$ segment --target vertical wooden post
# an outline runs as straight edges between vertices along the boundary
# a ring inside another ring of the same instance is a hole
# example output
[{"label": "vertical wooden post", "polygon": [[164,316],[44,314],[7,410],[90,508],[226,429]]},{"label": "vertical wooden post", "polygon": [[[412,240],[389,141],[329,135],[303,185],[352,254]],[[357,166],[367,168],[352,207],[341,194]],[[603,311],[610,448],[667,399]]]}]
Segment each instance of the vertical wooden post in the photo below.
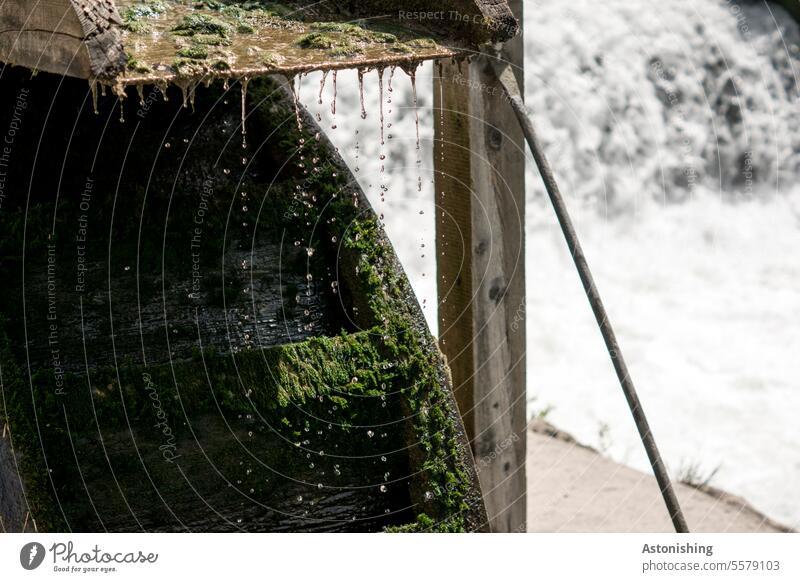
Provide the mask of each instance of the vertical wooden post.
[{"label": "vertical wooden post", "polygon": [[[458,404],[472,445],[493,532],[524,532],[526,527],[526,383],[525,352],[525,154],[523,133],[485,56],[461,65],[442,61],[434,75],[435,172],[440,344],[450,366]],[[520,87],[524,87],[524,47],[522,34],[505,45],[502,57],[514,65]],[[523,16],[523,0],[508,2],[521,24]]]}]

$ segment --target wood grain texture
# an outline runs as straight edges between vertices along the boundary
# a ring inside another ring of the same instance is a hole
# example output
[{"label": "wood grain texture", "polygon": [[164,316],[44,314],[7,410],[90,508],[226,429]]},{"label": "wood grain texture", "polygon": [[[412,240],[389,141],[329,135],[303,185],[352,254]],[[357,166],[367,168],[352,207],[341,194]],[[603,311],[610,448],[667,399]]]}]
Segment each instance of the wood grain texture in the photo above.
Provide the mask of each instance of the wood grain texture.
[{"label": "wood grain texture", "polygon": [[[525,283],[524,218],[525,214],[524,143],[522,133],[487,60],[481,56],[468,65],[442,64],[442,78],[435,83],[436,107],[444,108],[442,120],[436,126],[436,176],[441,346],[451,366],[458,401],[473,447],[492,532],[526,531],[525,426],[526,422],[525,357]],[[519,80],[522,82],[522,40],[520,36],[505,47],[504,58],[519,65]],[[515,5],[521,18],[521,1]]]},{"label": "wood grain texture", "polygon": [[470,110],[469,94],[465,91],[457,91],[450,80],[459,67],[445,61],[440,66],[441,77],[435,77],[434,94],[434,120],[436,135],[434,146],[436,205],[437,252],[439,311],[439,333],[441,349],[447,358],[452,377],[455,396],[471,443],[474,439],[474,400],[473,379],[474,361],[472,348],[473,330],[473,297],[471,251],[473,245],[471,223],[473,196],[471,177],[471,159],[469,125],[463,113]]},{"label": "wood grain texture", "polygon": [[116,74],[124,69],[125,56],[119,27],[121,20],[115,6],[111,0],[42,0],[36,3],[24,0],[7,0],[0,4],[0,62],[76,77],[91,78]]}]

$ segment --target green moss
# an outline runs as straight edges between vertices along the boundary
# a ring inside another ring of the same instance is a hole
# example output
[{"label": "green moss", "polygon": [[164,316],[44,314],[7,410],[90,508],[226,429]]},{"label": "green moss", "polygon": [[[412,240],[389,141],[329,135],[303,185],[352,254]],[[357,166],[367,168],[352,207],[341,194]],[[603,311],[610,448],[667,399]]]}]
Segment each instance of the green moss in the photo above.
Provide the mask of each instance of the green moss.
[{"label": "green moss", "polygon": [[332,22],[319,22],[309,25],[312,30],[330,33],[336,33],[346,35],[354,41],[377,43],[390,43],[397,42],[397,37],[393,34],[370,30],[358,25],[348,23]]},{"label": "green moss", "polygon": [[415,51],[403,43],[399,43],[392,46],[392,51],[401,54],[413,54]]},{"label": "green moss", "polygon": [[299,46],[310,49],[329,50],[334,52],[339,55],[351,55],[360,53],[363,49],[342,35],[337,35],[320,32],[312,32],[301,37],[297,42]]},{"label": "green moss", "polygon": [[398,39],[394,34],[369,30],[355,24],[334,22],[320,22],[309,25],[313,32],[306,34],[298,40],[298,45],[305,48],[328,50],[335,56],[347,56],[363,52],[363,45],[368,44],[381,43],[385,44],[396,43]]},{"label": "green moss", "polygon": [[138,34],[147,34],[152,32],[153,28],[149,23],[142,21],[135,20],[133,21],[125,21],[123,25],[124,28],[129,31]]},{"label": "green moss", "polygon": [[409,47],[413,49],[433,49],[437,48],[437,44],[434,40],[427,38],[417,38],[405,42],[404,44]]},{"label": "green moss", "polygon": [[406,525],[386,528],[386,533],[461,533],[465,531],[465,525],[463,520],[456,516],[444,520],[436,521],[423,512],[422,514],[417,515],[416,521]]},{"label": "green moss", "polygon": [[229,16],[242,17],[254,14],[266,14],[272,16],[289,17],[298,12],[296,7],[289,6],[276,2],[265,0],[206,0],[194,3],[196,7],[204,7],[209,9],[218,11]]},{"label": "green moss", "polygon": [[53,501],[51,484],[48,478],[48,471],[41,453],[41,448],[37,446],[38,442],[36,424],[32,409],[24,396],[26,392],[30,393],[23,373],[13,357],[8,337],[5,331],[6,322],[0,315],[0,365],[2,384],[0,388],[2,392],[3,420],[10,428],[20,469],[20,473],[24,480],[26,497],[32,515],[35,520],[39,531],[59,531],[64,524],[63,518]]},{"label": "green moss", "polygon": [[178,50],[177,55],[184,58],[202,60],[208,58],[209,54],[208,49],[202,46],[197,46],[195,45]]},{"label": "green moss", "polygon": [[[87,377],[67,373],[63,383],[64,396],[58,396],[52,371],[43,369],[33,374],[29,388],[11,355],[5,335],[0,348],[6,418],[12,429],[33,514],[41,531],[64,531],[68,519],[58,508],[73,516],[76,500],[82,499],[81,478],[71,457],[61,454],[70,439],[74,446],[92,438],[102,426],[106,432],[122,426],[146,432],[155,421],[152,396],[145,388],[145,374],[148,385],[158,387],[160,418],[168,418],[176,436],[185,431],[183,422],[209,411],[231,417],[254,414],[270,427],[284,426],[282,433],[287,440],[305,438],[303,428],[310,417],[324,417],[332,407],[336,408],[337,431],[326,436],[326,446],[335,447],[337,437],[352,453],[371,453],[362,435],[364,422],[377,422],[373,399],[356,396],[379,396],[387,385],[396,390],[402,385],[401,374],[386,371],[390,361],[386,346],[374,341],[375,330],[363,333],[313,339],[303,343],[235,354],[221,354],[211,350],[198,351],[194,360],[142,367],[126,361],[116,368],[94,368],[90,374],[92,392],[86,391]],[[136,465],[137,457],[131,454],[130,462]],[[59,504],[54,503],[53,492],[58,496]],[[47,475],[54,479],[54,490]]]},{"label": "green moss", "polygon": [[157,18],[167,11],[167,9],[163,2],[156,0],[152,1],[138,3],[124,10],[121,15],[123,22],[123,26],[129,31],[140,34],[145,34],[152,31],[152,26],[146,20]]},{"label": "green moss", "polygon": [[125,9],[122,15],[123,19],[128,20],[137,20],[147,18],[156,18],[165,13],[167,9],[163,1],[156,0],[149,0],[135,4]]},{"label": "green moss", "polygon": [[194,44],[209,46],[229,46],[232,44],[232,40],[226,37],[216,35],[202,34],[197,34],[191,37]]},{"label": "green moss", "polygon": [[172,32],[177,35],[186,36],[192,36],[200,34],[213,35],[220,37],[228,37],[232,31],[231,25],[221,19],[208,15],[200,13],[192,13],[183,17],[176,26],[172,28]]},{"label": "green moss", "polygon": [[193,76],[202,74],[206,70],[203,64],[195,60],[188,58],[178,58],[172,62],[172,66],[178,75],[187,76]]},{"label": "green moss", "polygon": [[127,67],[129,70],[144,74],[149,73],[152,71],[151,67],[137,60],[130,55],[127,55]]},{"label": "green moss", "polygon": [[283,60],[282,56],[272,52],[267,52],[262,55],[261,60],[264,65],[269,67],[273,67],[279,65]]}]

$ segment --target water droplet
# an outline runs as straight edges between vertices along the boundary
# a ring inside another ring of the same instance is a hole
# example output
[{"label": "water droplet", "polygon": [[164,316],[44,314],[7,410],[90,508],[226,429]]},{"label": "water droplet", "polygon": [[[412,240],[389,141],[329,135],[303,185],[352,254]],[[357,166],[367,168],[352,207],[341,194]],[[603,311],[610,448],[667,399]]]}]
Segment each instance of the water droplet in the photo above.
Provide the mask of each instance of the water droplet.
[{"label": "water droplet", "polygon": [[[333,97],[331,107],[331,111],[332,115],[336,116],[336,110],[337,88],[337,71],[333,71],[332,75],[333,79]],[[332,125],[332,129],[336,129],[336,125]]]}]

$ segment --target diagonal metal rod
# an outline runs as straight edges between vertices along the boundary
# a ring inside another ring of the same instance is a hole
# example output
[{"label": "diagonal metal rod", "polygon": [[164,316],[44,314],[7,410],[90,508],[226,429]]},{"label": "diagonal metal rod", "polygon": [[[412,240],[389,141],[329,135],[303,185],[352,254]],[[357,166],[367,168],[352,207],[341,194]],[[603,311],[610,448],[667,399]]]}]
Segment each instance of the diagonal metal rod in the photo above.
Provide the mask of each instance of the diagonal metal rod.
[{"label": "diagonal metal rod", "polygon": [[566,240],[573,259],[627,401],[675,529],[679,533],[688,533],[689,529],[636,391],[621,350],[595,283],[567,208],[523,100],[511,66],[507,62],[489,56],[505,94],[521,125]]}]

